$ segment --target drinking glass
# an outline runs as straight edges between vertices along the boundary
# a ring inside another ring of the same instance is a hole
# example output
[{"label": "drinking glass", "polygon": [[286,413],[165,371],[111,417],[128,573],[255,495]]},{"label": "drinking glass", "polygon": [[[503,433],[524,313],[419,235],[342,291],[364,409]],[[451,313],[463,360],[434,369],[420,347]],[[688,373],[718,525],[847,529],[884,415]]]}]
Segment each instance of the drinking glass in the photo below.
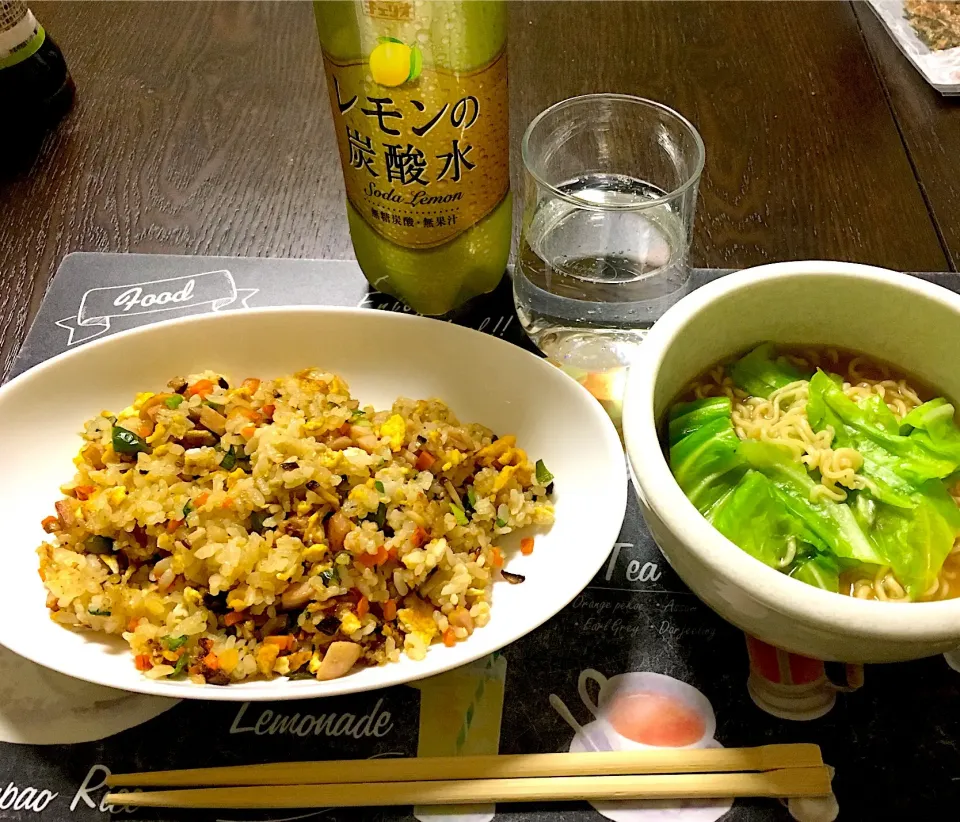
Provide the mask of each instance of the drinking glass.
[{"label": "drinking glass", "polygon": [[564,100],[545,110],[531,122],[523,137],[524,199],[520,249],[513,277],[514,298],[520,322],[534,343],[557,364],[581,374],[623,369],[634,358],[646,329],[689,289],[688,257],[698,184],[704,162],[704,143],[693,125],[678,113],[657,102],[621,94],[591,94]]}]

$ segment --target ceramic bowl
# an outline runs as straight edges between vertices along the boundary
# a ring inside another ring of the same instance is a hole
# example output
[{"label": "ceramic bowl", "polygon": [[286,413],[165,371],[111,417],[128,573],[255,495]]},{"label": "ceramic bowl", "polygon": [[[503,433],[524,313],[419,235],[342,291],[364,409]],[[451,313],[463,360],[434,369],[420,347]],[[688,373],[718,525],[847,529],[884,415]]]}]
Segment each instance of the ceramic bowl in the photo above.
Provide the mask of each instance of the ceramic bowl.
[{"label": "ceramic bowl", "polygon": [[960,599],[929,603],[896,604],[860,600],[825,591],[792,579],[752,558],[714,529],[689,502],[671,475],[658,434],[663,415],[681,390],[710,366],[766,340],[787,344],[828,344],[861,351],[893,364],[933,386],[949,398],[960,398],[960,295],[913,277],[864,265],[814,261],[765,265],[726,276],[691,293],[667,312],[643,342],[643,358],[628,375],[624,411],[625,440],[644,518],[664,555],[688,586],[722,617],[759,639],[793,652],[846,663],[907,660],[943,652],[960,645]]}]

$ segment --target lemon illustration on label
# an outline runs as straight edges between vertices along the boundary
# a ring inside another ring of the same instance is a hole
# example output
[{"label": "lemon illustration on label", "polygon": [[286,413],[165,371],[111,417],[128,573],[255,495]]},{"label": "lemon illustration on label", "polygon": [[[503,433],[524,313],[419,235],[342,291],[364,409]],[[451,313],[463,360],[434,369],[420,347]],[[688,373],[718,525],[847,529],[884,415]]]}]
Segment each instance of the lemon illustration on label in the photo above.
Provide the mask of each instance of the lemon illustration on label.
[{"label": "lemon illustration on label", "polygon": [[388,87],[395,87],[419,77],[422,69],[422,54],[418,46],[409,46],[394,38],[382,37],[379,43],[370,54],[369,65],[372,78],[377,84]]}]

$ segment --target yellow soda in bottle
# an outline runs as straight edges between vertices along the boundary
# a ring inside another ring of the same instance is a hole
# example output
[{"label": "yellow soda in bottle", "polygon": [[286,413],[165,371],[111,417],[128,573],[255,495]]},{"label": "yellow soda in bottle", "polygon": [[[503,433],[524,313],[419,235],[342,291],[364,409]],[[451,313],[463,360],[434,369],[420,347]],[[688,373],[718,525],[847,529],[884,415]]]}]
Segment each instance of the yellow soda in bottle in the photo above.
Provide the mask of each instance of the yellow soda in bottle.
[{"label": "yellow soda in bottle", "polygon": [[419,313],[442,316],[474,297],[493,290],[502,278],[510,251],[512,211],[509,184],[505,0],[317,0],[314,6],[346,190],[348,220],[356,257],[368,281],[379,290],[397,297]]}]

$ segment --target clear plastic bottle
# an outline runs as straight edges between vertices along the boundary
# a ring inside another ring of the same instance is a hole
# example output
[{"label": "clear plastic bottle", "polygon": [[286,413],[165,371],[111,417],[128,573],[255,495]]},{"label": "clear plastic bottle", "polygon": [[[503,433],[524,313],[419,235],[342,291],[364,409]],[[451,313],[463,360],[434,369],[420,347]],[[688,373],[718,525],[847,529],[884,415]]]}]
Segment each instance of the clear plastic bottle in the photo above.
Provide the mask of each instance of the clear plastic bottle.
[{"label": "clear plastic bottle", "polygon": [[493,290],[502,278],[510,251],[512,210],[509,189],[508,103],[506,75],[506,3],[502,0],[318,0],[315,11],[347,193],[348,220],[357,260],[373,287],[400,298],[419,313],[445,315],[476,296]]}]

